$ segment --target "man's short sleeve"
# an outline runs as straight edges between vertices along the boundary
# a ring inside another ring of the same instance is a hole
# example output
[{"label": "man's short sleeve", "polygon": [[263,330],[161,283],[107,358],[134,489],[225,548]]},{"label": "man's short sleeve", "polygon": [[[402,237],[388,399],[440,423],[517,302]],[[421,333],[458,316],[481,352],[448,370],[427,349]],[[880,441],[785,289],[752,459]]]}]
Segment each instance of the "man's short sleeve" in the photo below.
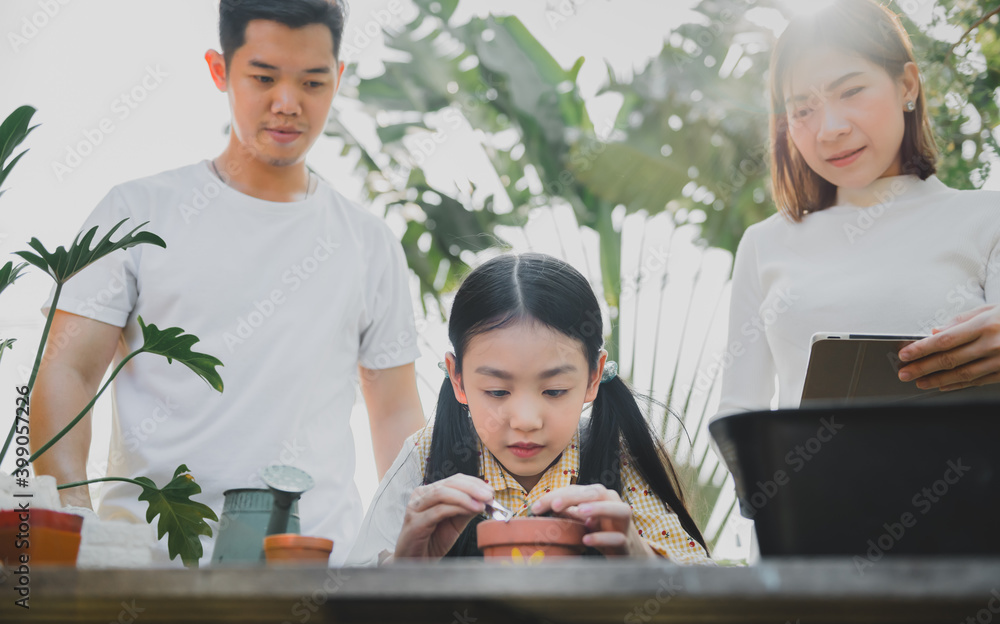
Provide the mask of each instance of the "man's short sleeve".
[{"label": "man's short sleeve", "polygon": [[413,362],[420,354],[416,341],[416,331],[409,287],[409,272],[401,245],[383,223],[379,224],[369,256],[366,295],[366,307],[368,311],[368,324],[362,329],[359,354],[359,365],[372,370],[392,368]]},{"label": "man's short sleeve", "polygon": [[[136,275],[138,251],[136,246],[129,249],[112,252],[73,276],[64,284],[57,305],[57,309],[124,328],[137,299]],[[91,244],[91,248],[117,224],[124,219],[128,219],[115,233],[111,240],[116,241],[140,224],[132,215],[119,190],[114,187],[99,203],[81,228],[82,233],[97,225],[98,230]],[[54,287],[42,309],[43,314],[48,314],[55,291]]]}]

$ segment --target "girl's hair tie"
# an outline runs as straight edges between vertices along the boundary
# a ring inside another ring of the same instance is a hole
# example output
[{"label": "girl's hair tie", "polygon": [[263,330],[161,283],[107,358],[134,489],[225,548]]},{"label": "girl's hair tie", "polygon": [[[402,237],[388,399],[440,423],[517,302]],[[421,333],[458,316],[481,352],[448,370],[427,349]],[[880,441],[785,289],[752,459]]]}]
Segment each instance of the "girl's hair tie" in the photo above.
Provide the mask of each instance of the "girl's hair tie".
[{"label": "girl's hair tie", "polygon": [[602,375],[601,379],[601,383],[605,383],[612,380],[617,377],[618,373],[618,365],[615,361],[608,360],[604,366]]}]

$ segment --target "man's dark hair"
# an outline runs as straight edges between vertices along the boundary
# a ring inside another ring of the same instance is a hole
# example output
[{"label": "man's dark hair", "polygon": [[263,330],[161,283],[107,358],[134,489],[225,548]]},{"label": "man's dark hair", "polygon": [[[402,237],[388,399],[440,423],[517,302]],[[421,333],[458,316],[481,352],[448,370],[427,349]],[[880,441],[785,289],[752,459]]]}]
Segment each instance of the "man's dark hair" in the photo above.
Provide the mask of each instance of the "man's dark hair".
[{"label": "man's dark hair", "polygon": [[220,42],[227,69],[234,54],[245,42],[245,34],[247,25],[250,21],[260,19],[278,22],[292,28],[299,28],[313,24],[323,24],[330,29],[333,40],[333,51],[335,58],[339,60],[340,49],[345,19],[345,8],[342,0],[221,0],[219,26]]}]

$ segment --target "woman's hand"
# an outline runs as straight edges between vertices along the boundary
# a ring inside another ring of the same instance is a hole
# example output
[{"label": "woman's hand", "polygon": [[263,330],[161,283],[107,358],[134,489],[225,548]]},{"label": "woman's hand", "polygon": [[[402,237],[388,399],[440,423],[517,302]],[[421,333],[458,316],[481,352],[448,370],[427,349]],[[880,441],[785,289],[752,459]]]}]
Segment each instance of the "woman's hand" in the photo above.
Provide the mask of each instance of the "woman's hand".
[{"label": "woman's hand", "polygon": [[583,543],[598,550],[606,556],[620,556],[653,557],[657,555],[638,533],[632,520],[632,509],[614,490],[610,490],[599,484],[572,485],[547,493],[532,506],[532,513],[539,515],[551,511],[560,516],[579,520],[584,522],[589,532],[583,537]]},{"label": "woman's hand", "polygon": [[417,487],[412,493],[405,513],[402,529],[396,544],[394,558],[439,559],[448,553],[472,518],[485,510],[485,503],[493,501],[494,490],[482,480],[465,474],[457,474],[430,484]]},{"label": "woman's hand", "polygon": [[943,328],[934,330],[934,335],[915,342],[901,349],[899,353],[900,360],[907,365],[899,370],[899,378],[904,381],[916,380],[918,387],[924,389],[937,388],[946,391],[1000,382],[1000,305],[987,305],[959,315]]}]

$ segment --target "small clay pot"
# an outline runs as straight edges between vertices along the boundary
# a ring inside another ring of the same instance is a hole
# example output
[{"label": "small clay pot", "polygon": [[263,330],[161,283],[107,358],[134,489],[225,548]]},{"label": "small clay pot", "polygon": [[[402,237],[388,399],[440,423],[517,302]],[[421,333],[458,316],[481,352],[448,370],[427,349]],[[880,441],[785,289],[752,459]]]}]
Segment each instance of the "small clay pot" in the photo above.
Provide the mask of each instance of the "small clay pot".
[{"label": "small clay pot", "polygon": [[585,548],[581,540],[587,532],[583,524],[574,520],[551,517],[519,517],[506,522],[497,520],[482,521],[477,527],[478,545],[486,558],[499,559],[521,563],[532,563],[553,557],[580,556]]},{"label": "small clay pot", "polygon": [[268,564],[276,565],[326,565],[333,547],[333,541],[325,538],[286,533],[266,536],[263,541],[265,557]]},{"label": "small clay pot", "polygon": [[16,567],[21,564],[20,555],[28,555],[28,565],[52,565],[75,566],[81,540],[83,517],[75,514],[46,509],[31,509],[27,511],[19,510],[0,510],[0,566],[5,560],[10,567]]}]

